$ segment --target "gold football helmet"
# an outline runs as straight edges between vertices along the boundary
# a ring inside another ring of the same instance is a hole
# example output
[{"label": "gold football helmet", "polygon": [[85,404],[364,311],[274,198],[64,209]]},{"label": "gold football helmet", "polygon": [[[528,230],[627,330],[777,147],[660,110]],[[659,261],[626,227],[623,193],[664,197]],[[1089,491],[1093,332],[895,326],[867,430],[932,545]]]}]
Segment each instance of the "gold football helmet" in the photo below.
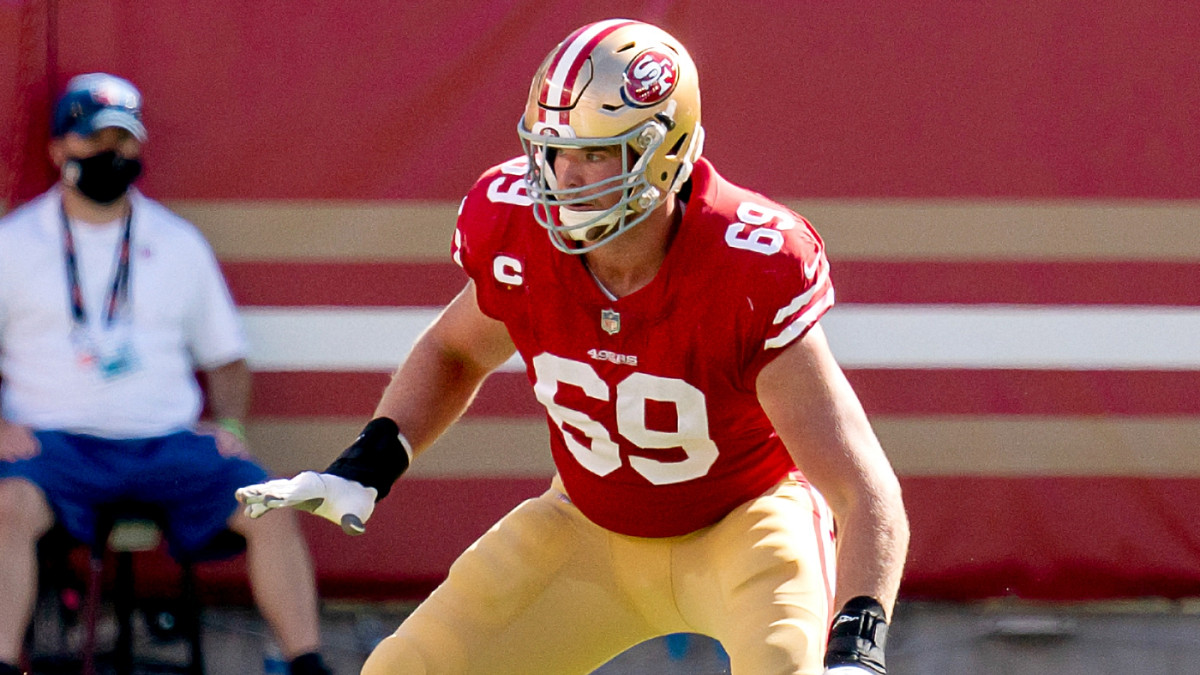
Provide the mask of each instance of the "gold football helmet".
[{"label": "gold football helmet", "polygon": [[[613,19],[582,26],[552,50],[534,77],[523,117],[517,127],[529,163],[526,178],[536,220],[547,229],[556,248],[576,255],[591,250],[638,224],[686,182],[703,146],[697,69],[684,47],[665,31],[648,24],[626,19]],[[588,148],[604,146],[618,148],[626,172],[596,183],[574,188],[559,188],[553,172],[554,153],[557,148]],[[572,210],[571,206],[613,193],[621,195],[616,205],[604,211]]]}]

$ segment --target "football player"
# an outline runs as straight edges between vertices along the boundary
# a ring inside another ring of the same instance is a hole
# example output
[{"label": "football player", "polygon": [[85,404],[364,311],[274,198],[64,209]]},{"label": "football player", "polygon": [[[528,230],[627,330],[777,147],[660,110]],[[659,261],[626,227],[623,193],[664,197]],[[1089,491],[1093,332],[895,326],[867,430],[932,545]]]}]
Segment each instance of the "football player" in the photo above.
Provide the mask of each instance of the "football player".
[{"label": "football player", "polygon": [[487,375],[518,351],[538,401],[545,409],[557,473],[545,493],[516,507],[454,562],[444,583],[370,655],[363,673],[585,674],[638,641],[675,632],[701,632],[722,642],[735,675],[885,673],[884,645],[909,536],[898,481],[817,322],[835,301],[822,241],[807,221],[779,204],[725,180],[701,154],[704,140],[697,71],[685,48],[663,30],[622,18],[583,26],[553,49],[534,77],[518,132],[525,155],[486,171],[463,202],[451,252],[471,280],[425,332],[397,371],[361,436],[327,469],[242,489],[238,494],[252,516],[283,506],[303,507],[356,533],[410,462],[460,416]]}]

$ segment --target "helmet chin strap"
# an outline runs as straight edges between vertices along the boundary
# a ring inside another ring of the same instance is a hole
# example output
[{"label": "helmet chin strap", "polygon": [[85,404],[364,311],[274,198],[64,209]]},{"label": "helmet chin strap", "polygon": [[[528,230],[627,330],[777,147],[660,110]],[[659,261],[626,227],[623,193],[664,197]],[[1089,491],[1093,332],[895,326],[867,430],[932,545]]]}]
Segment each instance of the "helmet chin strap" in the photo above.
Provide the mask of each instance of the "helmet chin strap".
[{"label": "helmet chin strap", "polygon": [[592,220],[595,216],[595,211],[586,211],[574,210],[563,207],[559,209],[559,221],[565,227],[575,229],[568,229],[561,232],[564,236],[570,239],[587,243],[591,243],[599,240],[613,231],[621,220],[623,215],[623,209],[614,209],[608,214],[594,222],[591,227],[575,227]]}]

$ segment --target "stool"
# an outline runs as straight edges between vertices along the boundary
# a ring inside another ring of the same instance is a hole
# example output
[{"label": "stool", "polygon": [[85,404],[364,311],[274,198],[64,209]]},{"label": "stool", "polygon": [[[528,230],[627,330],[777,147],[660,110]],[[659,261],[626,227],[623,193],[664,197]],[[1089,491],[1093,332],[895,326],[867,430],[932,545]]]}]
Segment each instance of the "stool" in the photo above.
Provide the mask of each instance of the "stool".
[{"label": "stool", "polygon": [[[162,514],[151,506],[132,502],[110,504],[98,512],[95,539],[90,547],[87,589],[84,611],[83,675],[93,675],[96,671],[96,632],[106,554],[110,551],[116,555],[113,603],[118,629],[112,660],[116,675],[131,675],[134,671],[133,648],[133,616],[136,600],[133,553],[155,550],[161,542]],[[181,559],[180,613],[181,629],[189,644],[189,661],[183,664],[158,662],[139,664],[152,672],[183,673],[190,675],[203,675],[203,659],[200,634],[200,609],[195,592],[194,574],[190,561]]]},{"label": "stool", "polygon": [[[88,547],[86,579],[83,584],[84,596],[79,608],[79,616],[84,631],[81,655],[71,672],[95,675],[101,660],[111,664],[114,675],[131,675],[135,673],[180,673],[188,675],[204,675],[204,665],[201,635],[201,608],[196,589],[193,563],[236,555],[245,548],[245,539],[227,529],[201,551],[186,558],[176,558],[180,571],[180,587],[177,599],[176,626],[171,626],[188,642],[188,659],[179,663],[134,657],[134,613],[138,605],[134,569],[134,554],[159,548],[165,521],[160,509],[142,502],[124,501],[107,505],[98,510],[95,537]],[[111,555],[115,560],[111,598],[118,631],[113,651],[98,653],[97,627],[102,600],[106,562]]]}]

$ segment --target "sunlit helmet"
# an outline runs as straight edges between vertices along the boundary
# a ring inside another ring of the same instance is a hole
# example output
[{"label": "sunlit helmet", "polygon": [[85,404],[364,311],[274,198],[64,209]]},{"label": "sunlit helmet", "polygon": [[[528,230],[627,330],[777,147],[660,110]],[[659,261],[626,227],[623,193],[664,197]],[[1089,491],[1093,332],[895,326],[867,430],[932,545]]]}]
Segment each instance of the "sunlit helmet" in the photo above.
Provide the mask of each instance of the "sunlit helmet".
[{"label": "sunlit helmet", "polygon": [[[551,240],[560,250],[575,254],[588,252],[636,225],[684,185],[702,151],[703,130],[700,124],[700,99],[696,67],[682,44],[658,27],[631,20],[615,19],[589,24],[575,31],[549,53],[533,80],[525,112],[517,128],[528,159],[527,183],[536,220],[549,231]],[[554,152],[559,148],[587,148],[606,146],[618,149],[626,172],[590,185],[559,188],[553,170]],[[617,204],[608,210],[571,210],[572,206],[611,194],[620,194]]]}]

